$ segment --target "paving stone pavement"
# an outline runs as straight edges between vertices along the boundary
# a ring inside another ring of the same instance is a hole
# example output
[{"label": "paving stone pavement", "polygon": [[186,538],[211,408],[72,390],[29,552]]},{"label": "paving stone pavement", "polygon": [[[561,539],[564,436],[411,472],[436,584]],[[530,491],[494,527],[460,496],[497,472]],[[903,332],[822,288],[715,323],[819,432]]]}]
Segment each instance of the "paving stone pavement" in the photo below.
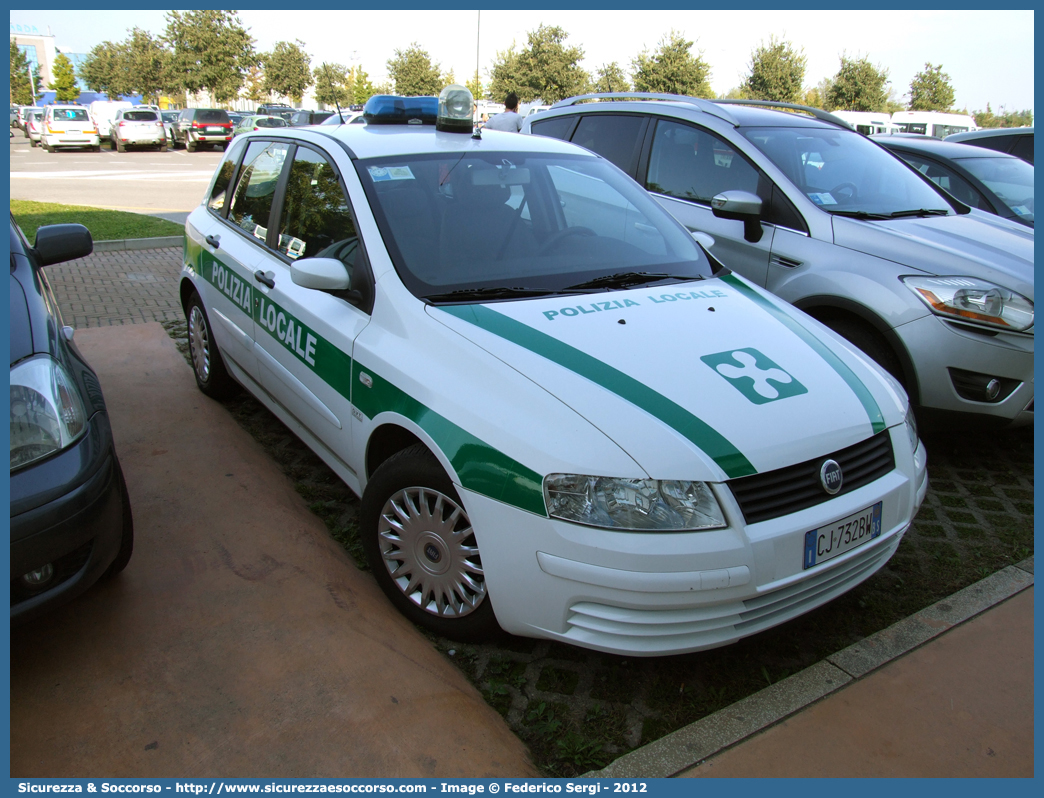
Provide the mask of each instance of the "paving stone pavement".
[{"label": "paving stone pavement", "polygon": [[[988,575],[1033,554],[1033,436],[1031,427],[989,434],[972,432],[928,437],[930,488],[923,507],[895,556],[884,569],[858,588],[806,616],[728,647],[698,654],[652,659],[627,659],[549,642],[510,637],[485,645],[461,645],[445,639],[432,640],[482,691],[488,701],[531,748],[536,761],[548,775],[570,776],[603,766],[620,755],[724,707],[805,668],[891,624],[895,613],[904,618]],[[67,324],[89,326],[160,321],[187,357],[187,338],[176,287],[182,249],[102,253],[47,269]],[[244,394],[226,404],[226,410],[262,444],[336,538],[365,570],[355,528],[357,499],[316,456],[259,403]]]}]

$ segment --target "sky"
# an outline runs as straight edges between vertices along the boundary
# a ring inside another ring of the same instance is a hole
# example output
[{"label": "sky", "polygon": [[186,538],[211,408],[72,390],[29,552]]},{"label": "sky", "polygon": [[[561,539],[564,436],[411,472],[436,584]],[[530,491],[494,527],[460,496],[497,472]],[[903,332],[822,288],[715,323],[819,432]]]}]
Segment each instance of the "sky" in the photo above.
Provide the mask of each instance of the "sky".
[{"label": "sky", "polygon": [[[803,50],[807,58],[806,87],[837,73],[841,54],[869,58],[872,63],[887,70],[895,99],[906,103],[911,79],[928,64],[941,65],[956,93],[955,108],[1025,110],[1034,108],[1034,12],[953,10],[787,11],[779,10],[731,11],[523,10],[467,10],[435,11],[415,9],[403,11],[327,10],[314,11],[242,10],[237,12],[261,51],[271,50],[276,41],[302,40],[314,66],[324,61],[361,66],[376,84],[387,79],[386,61],[415,42],[446,72],[452,69],[459,83],[475,75],[477,46],[480,75],[485,82],[498,51],[525,47],[528,33],[542,24],[559,26],[569,34],[566,44],[584,50],[582,65],[592,75],[599,66],[615,61],[630,73],[632,59],[643,50],[654,51],[664,35],[673,29],[683,34],[711,67],[711,85],[719,95],[739,86],[747,72],[752,51],[775,36]],[[159,36],[165,29],[165,11],[84,11],[10,10],[10,23],[53,32],[59,50],[84,54],[103,40],[120,41],[134,25]]]}]

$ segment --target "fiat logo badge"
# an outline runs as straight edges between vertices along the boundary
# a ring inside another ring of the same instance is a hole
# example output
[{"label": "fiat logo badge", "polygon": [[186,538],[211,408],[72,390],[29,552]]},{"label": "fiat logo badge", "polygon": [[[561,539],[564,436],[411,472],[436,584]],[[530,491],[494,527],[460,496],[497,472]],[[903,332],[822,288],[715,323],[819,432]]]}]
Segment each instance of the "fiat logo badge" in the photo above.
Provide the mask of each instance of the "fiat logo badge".
[{"label": "fiat logo badge", "polygon": [[821,486],[827,494],[834,495],[840,491],[843,483],[843,474],[840,465],[834,460],[830,459],[825,461],[822,465],[819,474]]}]

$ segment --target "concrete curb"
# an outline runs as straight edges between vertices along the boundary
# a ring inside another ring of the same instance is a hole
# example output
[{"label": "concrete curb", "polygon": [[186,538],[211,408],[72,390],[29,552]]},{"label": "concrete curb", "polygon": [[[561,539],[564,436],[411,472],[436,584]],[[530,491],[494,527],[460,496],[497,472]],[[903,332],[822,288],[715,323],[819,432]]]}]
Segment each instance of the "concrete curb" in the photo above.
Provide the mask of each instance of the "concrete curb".
[{"label": "concrete curb", "polygon": [[93,252],[127,251],[157,249],[183,246],[184,236],[168,236],[166,237],[159,237],[117,240],[95,241]]},{"label": "concrete curb", "polygon": [[1033,585],[1033,556],[1013,566],[1010,566],[841,651],[810,667],[730,706],[624,755],[601,770],[584,774],[583,778],[667,778],[679,773],[779,722],[869,673]]}]

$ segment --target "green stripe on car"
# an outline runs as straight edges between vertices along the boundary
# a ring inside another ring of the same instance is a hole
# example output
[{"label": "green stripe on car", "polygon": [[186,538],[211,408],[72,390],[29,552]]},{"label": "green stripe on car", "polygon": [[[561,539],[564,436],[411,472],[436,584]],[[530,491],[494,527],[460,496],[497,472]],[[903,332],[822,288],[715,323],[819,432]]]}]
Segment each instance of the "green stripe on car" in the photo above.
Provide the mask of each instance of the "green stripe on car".
[{"label": "green stripe on car", "polygon": [[676,403],[635,379],[613,367],[567,344],[482,305],[441,306],[440,310],[479,327],[525,348],[582,376],[636,406],[678,432],[704,452],[732,479],[757,473],[756,469],[734,445],[709,425]]},{"label": "green stripe on car", "polygon": [[871,393],[864,384],[836,354],[791,314],[780,308],[733,274],[720,276],[721,280],[739,291],[786,326],[826,361],[845,382],[853,392],[864,408],[875,434],[886,429],[886,424],[882,413]]}]

